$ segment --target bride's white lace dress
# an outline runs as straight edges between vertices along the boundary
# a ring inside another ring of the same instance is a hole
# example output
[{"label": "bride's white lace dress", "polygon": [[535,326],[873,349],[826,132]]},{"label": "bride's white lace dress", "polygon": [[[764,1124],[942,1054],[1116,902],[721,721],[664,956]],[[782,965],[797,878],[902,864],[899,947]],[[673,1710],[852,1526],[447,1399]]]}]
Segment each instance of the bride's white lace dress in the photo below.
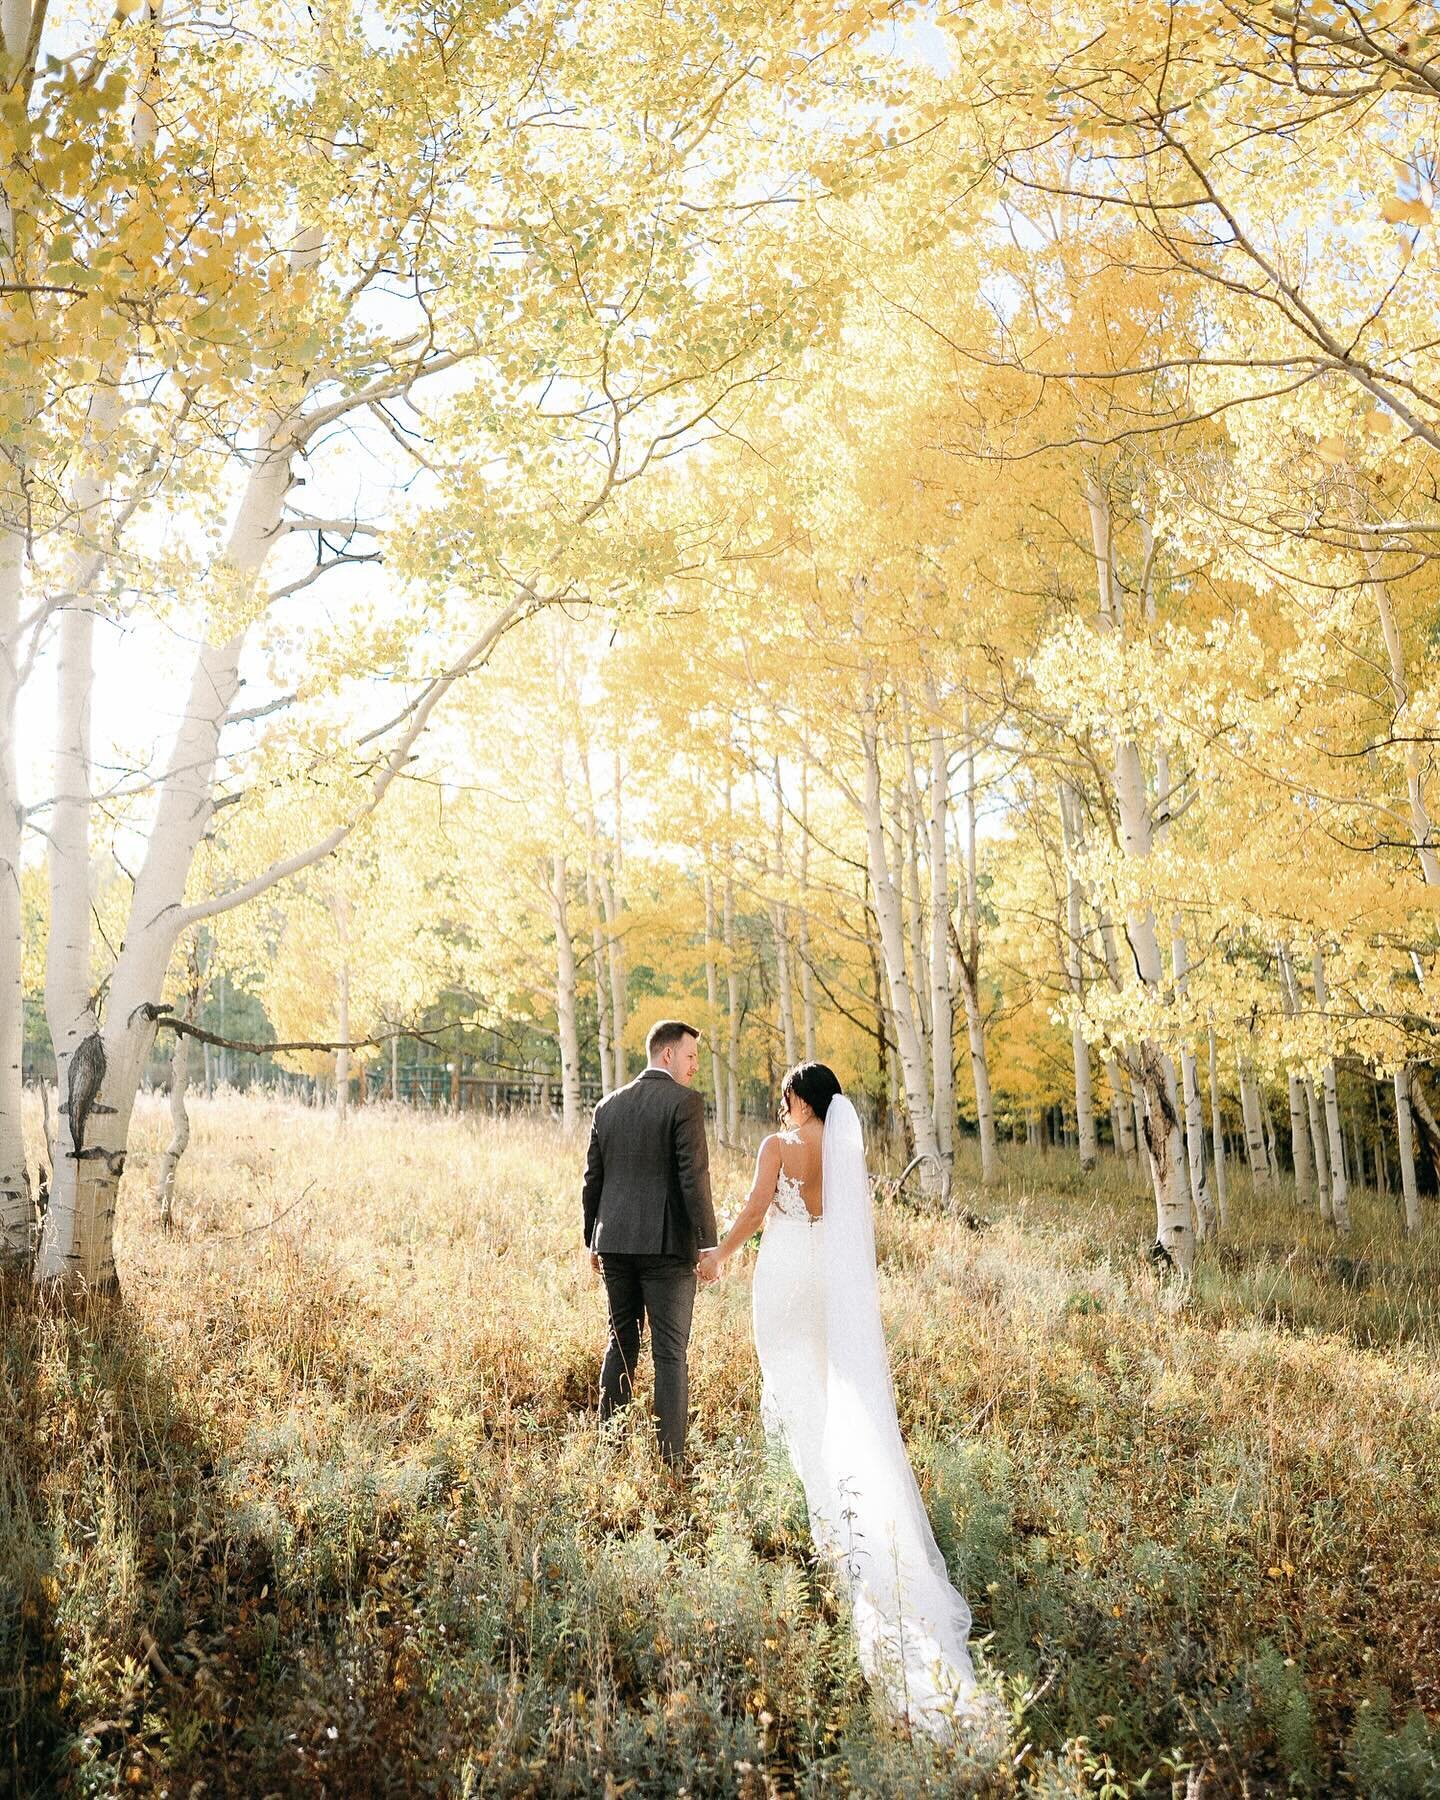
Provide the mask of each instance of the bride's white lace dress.
[{"label": "bride's white lace dress", "polygon": [[911,1724],[947,1741],[963,1727],[994,1723],[993,1702],[977,1690],[967,1644],[972,1618],[965,1600],[950,1583],[900,1436],[879,1311],[871,1208],[859,1119],[843,1095],[832,1101],[823,1126],[823,1218],[811,1218],[798,1182],[782,1169],[766,1221],[753,1279],[754,1336],[763,1379],[762,1414],[767,1430],[782,1440],[805,1491],[816,1548],[844,1575],[849,1592],[859,1659],[869,1680]]}]

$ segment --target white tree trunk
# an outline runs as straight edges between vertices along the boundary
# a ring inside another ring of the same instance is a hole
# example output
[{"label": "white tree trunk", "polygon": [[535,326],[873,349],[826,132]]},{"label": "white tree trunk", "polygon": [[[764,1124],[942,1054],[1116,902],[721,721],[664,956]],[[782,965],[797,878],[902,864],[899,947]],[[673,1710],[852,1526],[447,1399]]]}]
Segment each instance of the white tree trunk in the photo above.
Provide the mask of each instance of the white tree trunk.
[{"label": "white tree trunk", "polygon": [[940,1165],[925,1056],[915,1018],[906,967],[905,940],[900,903],[886,848],[878,743],[872,714],[864,726],[865,789],[863,802],[870,878],[890,1001],[890,1011],[905,1093],[906,1110],[916,1154],[929,1158],[933,1169]]},{"label": "white tree trunk", "polygon": [[1314,1202],[1314,1172],[1310,1149],[1310,1141],[1303,1088],[1300,1077],[1292,1071],[1287,1071],[1288,1102],[1292,1153],[1297,1203],[1309,1208]]},{"label": "white tree trunk", "polygon": [[932,1037],[929,972],[931,963],[920,885],[920,867],[921,859],[919,793],[910,728],[907,720],[904,735],[906,778],[896,797],[896,828],[902,849],[897,868],[897,881],[903,870],[908,926],[909,966],[913,973],[912,984],[916,1021],[924,1047],[930,1048]]},{"label": "white tree trunk", "polygon": [[1215,1176],[1215,1195],[1219,1227],[1223,1231],[1228,1225],[1228,1200],[1224,1138],[1219,1091],[1217,1046],[1213,1025],[1208,1031],[1209,1087],[1210,1093],[1212,1147]]},{"label": "white tree trunk", "polygon": [[798,1062],[798,1044],[788,941],[787,914],[784,904],[778,900],[771,902],[769,909],[776,969],[782,1043],[787,1070]]},{"label": "white tree trunk", "polygon": [[[1084,1002],[1084,982],[1082,892],[1079,877],[1070,863],[1079,850],[1081,826],[1078,804],[1063,782],[1058,793],[1063,846],[1067,861],[1066,896],[1066,935],[1063,964],[1077,1014],[1072,1025],[1072,1049],[1079,1158],[1083,1173],[1095,1169],[1098,1159],[1089,1046],[1078,1013]],[[1113,1116],[1119,1119],[1118,1107]]]},{"label": "white tree trunk", "polygon": [[[1157,1209],[1157,1241],[1174,1266],[1186,1275],[1193,1266],[1195,1234],[1175,1071],[1171,1059],[1153,1042],[1142,1040],[1130,1063],[1144,1103],[1143,1131]],[[1140,751],[1134,741],[1117,735],[1114,740],[1112,778],[1118,811],[1122,848],[1126,858],[1146,859],[1151,851],[1153,830]],[[1117,638],[1123,634],[1122,590],[1115,573],[1112,521],[1108,500],[1088,471],[1084,486],[1098,580],[1100,629]],[[1152,909],[1135,905],[1127,919],[1130,944],[1141,984],[1153,996],[1163,989],[1163,963]]]},{"label": "white tree trunk", "polygon": [[1410,1078],[1408,1068],[1402,1067],[1395,1071],[1394,1081],[1397,1121],[1397,1133],[1406,1229],[1407,1235],[1416,1236],[1423,1227],[1414,1155],[1414,1136],[1410,1094]]},{"label": "white tree trunk", "polygon": [[22,835],[16,733],[19,692],[19,625],[21,613],[24,543],[17,535],[0,529],[0,1262],[28,1262],[32,1252],[33,1207],[22,1126],[23,954],[20,876]]},{"label": "white tree trunk", "polygon": [[[1336,1067],[1332,1056],[1325,1061],[1323,1072],[1324,1110],[1326,1119],[1330,1170],[1330,1196],[1332,1217],[1336,1230],[1346,1234],[1350,1228],[1347,1179],[1342,1129],[1339,1109]],[[1313,958],[1314,985],[1316,1007],[1323,1017],[1328,1003],[1322,951],[1317,946]]]},{"label": "white tree trunk", "polygon": [[117,1109],[105,1092],[108,1058],[91,995],[91,695],[93,680],[93,610],[82,595],[61,609],[57,669],[55,795],[50,834],[50,926],[46,978],[46,1007],[55,1055],[59,1098],[54,1177],[37,1260],[37,1274],[45,1281],[67,1272],[98,1292],[112,1290],[117,1281],[109,1245],[114,1204],[124,1152],[112,1166],[113,1147],[100,1127],[106,1114],[117,1117]]},{"label": "white tree trunk", "polygon": [[613,1091],[614,1084],[610,1040],[611,1000],[608,992],[606,952],[600,914],[595,866],[594,842],[592,837],[586,877],[587,908],[591,919],[591,953],[597,1024],[597,1049],[602,1097]]},{"label": "white tree trunk", "polygon": [[1349,1231],[1348,1183],[1342,1125],[1339,1112],[1337,1076],[1334,1059],[1327,1059],[1323,1071],[1324,1108],[1326,1120],[1331,1183],[1330,1198],[1330,1217],[1337,1230],[1343,1233]]},{"label": "white tree trunk", "polygon": [[955,928],[956,948],[956,969],[964,1005],[981,1155],[981,1184],[989,1185],[999,1178],[999,1156],[979,979],[981,948],[979,905],[975,747],[968,696],[961,707],[965,747],[962,760],[962,868],[960,872],[960,919]]},{"label": "white tree trunk", "polygon": [[[1196,1058],[1188,1046],[1181,1049],[1181,1070],[1189,1180],[1194,1211],[1197,1240],[1210,1236],[1214,1226],[1214,1208],[1206,1175],[1204,1110],[1199,1085]],[[1183,994],[1188,988],[1188,952],[1178,917],[1172,926],[1172,960],[1178,990]]]},{"label": "white tree trunk", "polygon": [[1272,1177],[1269,1159],[1266,1148],[1258,1093],[1252,1067],[1248,1059],[1243,1058],[1239,1060],[1238,1071],[1242,1113],[1248,1162],[1256,1188],[1270,1186]]},{"label": "white tree trunk", "polygon": [[[114,1288],[113,1217],[136,1092],[155,1034],[155,1012],[176,938],[187,922],[183,896],[196,849],[214,811],[213,784],[220,733],[238,690],[243,629],[220,644],[203,642],[162,782],[145,853],[133,892],[127,930],[111,974],[104,1032],[99,1027],[90,998],[89,859],[90,773],[89,714],[93,677],[90,611],[80,595],[62,610],[56,748],[56,799],[51,846],[52,928],[47,965],[46,996],[65,1116],[36,1267],[37,1280],[107,1291]],[[284,420],[274,419],[255,460],[227,543],[222,584],[232,603],[250,593],[281,526],[294,448]],[[318,255],[322,239],[312,231],[292,254],[292,265]],[[77,512],[90,513],[96,500],[83,498]]]},{"label": "white tree trunk", "polygon": [[1112,1054],[1106,1061],[1106,1073],[1111,1099],[1110,1105],[1112,1130],[1115,1146],[1128,1161],[1133,1161],[1137,1153],[1133,1106],[1128,1082],[1119,1059]]},{"label": "white tree trunk", "polygon": [[930,970],[933,1109],[937,1143],[944,1163],[953,1169],[955,1105],[954,1074],[954,1026],[947,925],[950,915],[947,831],[949,809],[948,755],[942,731],[935,727],[930,732],[929,847],[930,879]]},{"label": "white tree trunk", "polygon": [[609,939],[613,1016],[612,1049],[615,1085],[624,1086],[628,1076],[628,1058],[624,1042],[628,1004],[624,946],[620,931],[619,915],[623,890],[623,834],[621,760],[617,751],[613,765],[613,795],[615,815],[615,838],[612,861],[613,879],[602,877],[602,895]]},{"label": "white tree trunk", "polygon": [[[1133,1046],[1125,1045],[1120,1054],[1112,1054],[1108,1064],[1114,1106],[1119,1110],[1115,1125],[1117,1140],[1127,1157],[1138,1157],[1145,1140],[1143,1107],[1130,1075],[1130,1066],[1136,1061]],[[1113,924],[1105,907],[1097,905],[1095,909],[1102,951],[1110,981],[1118,989],[1121,984],[1121,972]]]},{"label": "white tree trunk", "polygon": [[616,1054],[612,1038],[612,1027],[616,1013],[614,985],[615,961],[612,953],[614,901],[606,879],[595,808],[589,745],[583,729],[583,708],[575,701],[575,724],[579,735],[578,756],[583,780],[587,842],[587,899],[592,921],[592,945],[597,1023],[597,1046],[602,1096],[621,1085],[621,1060]]},{"label": "white tree trunk", "polygon": [[1328,1139],[1328,1134],[1322,1106],[1313,1078],[1302,1078],[1310,1132],[1311,1149],[1315,1166],[1320,1217],[1324,1223],[1334,1222]]},{"label": "white tree trunk", "polygon": [[708,1035],[717,1142],[723,1147],[730,1146],[727,1074],[726,1062],[720,1047],[721,1025],[719,1006],[718,974],[714,950],[717,926],[713,876],[707,868],[704,879],[705,915],[705,959]]},{"label": "white tree trunk", "polygon": [[577,1016],[577,972],[574,945],[569,923],[568,866],[564,852],[556,852],[551,856],[550,877],[550,894],[556,942],[556,993],[557,1027],[561,1062],[562,1128],[567,1134],[577,1130],[579,1119],[579,1050]]},{"label": "white tree trunk", "polygon": [[727,873],[723,895],[722,928],[726,962],[727,1013],[726,1108],[728,1141],[734,1146],[739,1140],[740,1098],[739,1066],[741,1025],[741,1003],[735,927],[735,898],[733,877]]},{"label": "white tree trunk", "polygon": [[[1178,1270],[1187,1275],[1194,1264],[1195,1231],[1175,1069],[1170,1058],[1155,1044],[1142,1039],[1133,1069],[1144,1105],[1143,1129],[1157,1211],[1157,1240]],[[1151,831],[1143,771],[1136,745],[1124,740],[1116,746],[1114,778],[1123,847],[1128,857],[1145,858],[1151,850]],[[1137,908],[1128,919],[1128,933],[1140,979],[1148,991],[1159,992],[1164,982],[1163,963],[1152,911]]]},{"label": "white tree trunk", "polygon": [[[781,1032],[786,1068],[794,1067],[799,1059],[789,937],[789,914],[785,902],[778,893],[769,906],[775,957]],[[778,757],[774,765],[775,824],[774,831],[775,881],[782,890],[786,881],[786,863],[784,845],[784,798]]]},{"label": "white tree trunk", "polygon": [[817,1056],[817,1013],[809,931],[809,857],[810,845],[809,822],[809,755],[807,742],[801,765],[801,817],[802,827],[799,876],[801,905],[798,934],[803,1022],[804,1054],[807,1061],[815,1061]]},{"label": "white tree trunk", "polygon": [[[186,1104],[191,1056],[191,1041],[184,1033],[177,1033],[171,1060],[169,1107],[171,1122],[171,1137],[161,1160],[156,1192],[156,1201],[159,1226],[167,1234],[173,1227],[175,1190],[178,1167],[190,1141],[190,1121]],[[186,1013],[187,1020],[193,1016],[193,1008]]]}]

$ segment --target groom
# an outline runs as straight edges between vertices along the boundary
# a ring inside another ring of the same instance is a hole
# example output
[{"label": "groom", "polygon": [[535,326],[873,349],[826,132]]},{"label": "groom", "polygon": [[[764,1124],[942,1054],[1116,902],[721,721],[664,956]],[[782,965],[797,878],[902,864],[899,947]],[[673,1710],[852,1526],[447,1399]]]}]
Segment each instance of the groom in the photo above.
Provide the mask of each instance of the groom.
[{"label": "groom", "polygon": [[604,1276],[609,1312],[609,1337],[600,1375],[600,1413],[602,1421],[630,1402],[643,1322],[648,1315],[655,1372],[654,1405],[662,1454],[672,1467],[682,1462],[688,1418],[687,1351],[695,1293],[697,1253],[718,1241],[710,1187],[703,1097],[690,1086],[698,1070],[698,1029],[676,1019],[654,1024],[646,1039],[648,1066],[635,1080],[604,1098],[594,1113],[583,1186],[584,1235],[593,1267]]}]

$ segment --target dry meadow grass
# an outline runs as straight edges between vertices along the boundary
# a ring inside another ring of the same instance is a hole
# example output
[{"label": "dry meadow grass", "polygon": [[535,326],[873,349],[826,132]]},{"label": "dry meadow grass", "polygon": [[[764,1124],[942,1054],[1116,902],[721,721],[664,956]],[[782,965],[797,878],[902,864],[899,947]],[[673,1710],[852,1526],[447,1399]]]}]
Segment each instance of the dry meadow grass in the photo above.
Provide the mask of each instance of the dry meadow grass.
[{"label": "dry meadow grass", "polygon": [[[832,1589],[811,1561],[799,1491],[762,1448],[744,1272],[699,1299],[692,1357],[697,1477],[686,1495],[660,1481],[645,1421],[602,1438],[590,1412],[604,1307],[577,1249],[577,1146],[542,1122],[363,1110],[342,1134],[325,1112],[228,1095],[196,1103],[176,1233],[162,1236],[151,1215],[149,1166],[166,1130],[160,1101],[142,1106],[121,1221],[122,1304],[63,1316],[14,1291],[3,1302],[4,1440],[0,1447],[0,1775],[21,1795],[538,1795],[1041,1795],[1440,1795],[1440,1467],[1436,1228],[1404,1247],[1391,1199],[1361,1195],[1343,1253],[1282,1196],[1258,1200],[1236,1182],[1234,1231],[1206,1255],[1188,1306],[1178,1310],[1145,1263],[1147,1205],[1114,1165],[1085,1181],[1062,1159],[1012,1153],[1005,1187],[973,1201],[991,1228],[891,1207],[880,1220],[883,1282],[903,1419],[938,1533],[1017,1718],[1012,1763],[974,1769],[909,1741],[869,1707]],[[717,1185],[733,1207],[747,1171],[730,1164]]]}]

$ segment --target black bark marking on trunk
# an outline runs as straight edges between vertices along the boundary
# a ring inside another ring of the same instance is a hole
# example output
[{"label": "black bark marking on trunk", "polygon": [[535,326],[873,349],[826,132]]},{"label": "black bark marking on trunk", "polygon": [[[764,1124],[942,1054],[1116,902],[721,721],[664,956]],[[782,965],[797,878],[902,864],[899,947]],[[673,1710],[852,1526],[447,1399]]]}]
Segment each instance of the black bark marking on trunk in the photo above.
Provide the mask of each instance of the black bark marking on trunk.
[{"label": "black bark marking on trunk", "polygon": [[74,1157],[79,1160],[85,1153],[83,1148],[86,1123],[95,1106],[106,1071],[106,1058],[102,1039],[98,1031],[93,1032],[78,1045],[71,1058],[68,1071],[66,1108],[70,1125]]}]

